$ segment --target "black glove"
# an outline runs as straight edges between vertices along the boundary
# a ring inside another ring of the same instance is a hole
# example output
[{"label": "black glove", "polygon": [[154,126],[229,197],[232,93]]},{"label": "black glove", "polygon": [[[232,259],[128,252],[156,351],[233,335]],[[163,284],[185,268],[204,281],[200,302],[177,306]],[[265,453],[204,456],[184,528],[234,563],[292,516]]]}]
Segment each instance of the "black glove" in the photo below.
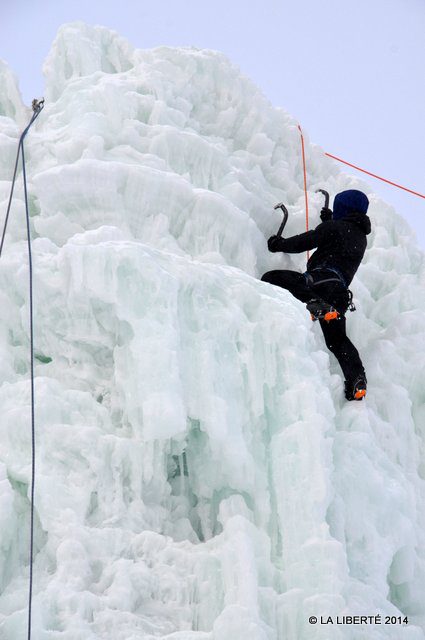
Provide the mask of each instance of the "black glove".
[{"label": "black glove", "polygon": [[326,207],[321,208],[321,212],[320,217],[323,222],[330,220],[331,220],[333,215],[332,210]]},{"label": "black glove", "polygon": [[276,252],[284,250],[282,248],[283,240],[280,236],[274,235],[268,239],[268,250],[271,252]]}]

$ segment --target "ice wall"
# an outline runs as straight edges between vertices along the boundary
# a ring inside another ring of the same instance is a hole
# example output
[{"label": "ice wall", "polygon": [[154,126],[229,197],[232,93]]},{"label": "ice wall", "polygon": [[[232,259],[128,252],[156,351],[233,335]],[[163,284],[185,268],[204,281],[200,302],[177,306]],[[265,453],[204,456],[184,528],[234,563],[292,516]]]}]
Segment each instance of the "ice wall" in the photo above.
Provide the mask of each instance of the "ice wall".
[{"label": "ice wall", "polygon": [[[307,142],[308,178],[314,225],[322,202],[315,189],[361,188],[369,194],[373,227],[366,256],[353,284],[358,311],[349,318],[350,333],[363,355],[369,379],[368,401],[354,405],[343,400],[341,375],[303,306],[286,293],[259,281],[262,272],[273,267],[303,269],[305,257],[268,255],[265,240],[280,224],[272,205],[283,200],[290,209],[289,234],[304,230],[304,203],[299,134],[294,119],[275,107],[219,53],[193,49],[136,50],[109,30],[77,23],[61,28],[45,64],[47,105],[26,142],[35,267],[37,440],[36,543],[33,634],[40,640],[154,640],[234,640],[423,639],[425,590],[424,537],[424,261],[404,220],[372,194],[370,187],[341,173],[319,148]],[[24,640],[27,607],[30,455],[27,263],[22,192],[18,190],[0,269],[0,593],[0,640]],[[0,197],[4,211],[24,107],[8,70],[2,67]],[[309,624],[309,616],[376,615],[409,616],[409,625],[350,626]]]}]

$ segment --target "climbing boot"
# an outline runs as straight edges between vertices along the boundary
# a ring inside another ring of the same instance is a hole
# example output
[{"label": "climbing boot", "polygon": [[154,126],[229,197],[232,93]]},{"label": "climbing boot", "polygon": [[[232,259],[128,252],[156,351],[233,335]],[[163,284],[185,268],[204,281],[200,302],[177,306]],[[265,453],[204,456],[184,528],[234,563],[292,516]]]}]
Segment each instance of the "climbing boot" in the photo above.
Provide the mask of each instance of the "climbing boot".
[{"label": "climbing boot", "polygon": [[345,381],[345,395],[346,399],[350,401],[355,400],[359,401],[363,399],[366,395],[367,383],[365,375],[360,375],[354,381]]},{"label": "climbing boot", "polygon": [[333,306],[321,299],[314,298],[308,302],[306,306],[311,316],[312,321],[316,321],[322,319],[328,322],[339,318],[340,314]]}]

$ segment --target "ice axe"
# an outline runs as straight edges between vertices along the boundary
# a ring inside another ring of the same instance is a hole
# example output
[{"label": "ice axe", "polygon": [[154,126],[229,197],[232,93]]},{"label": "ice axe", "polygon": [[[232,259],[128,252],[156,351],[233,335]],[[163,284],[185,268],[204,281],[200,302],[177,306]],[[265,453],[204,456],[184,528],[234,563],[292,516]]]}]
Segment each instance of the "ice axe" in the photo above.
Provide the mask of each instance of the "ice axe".
[{"label": "ice axe", "polygon": [[322,189],[317,189],[315,193],[320,192],[325,196],[325,204],[324,206],[327,210],[329,207],[329,194],[326,190]]},{"label": "ice axe", "polygon": [[281,237],[282,233],[287,222],[288,217],[288,213],[287,209],[283,203],[278,203],[274,208],[275,210],[280,209],[282,210],[283,214],[284,215],[283,220],[276,235],[277,237]]}]

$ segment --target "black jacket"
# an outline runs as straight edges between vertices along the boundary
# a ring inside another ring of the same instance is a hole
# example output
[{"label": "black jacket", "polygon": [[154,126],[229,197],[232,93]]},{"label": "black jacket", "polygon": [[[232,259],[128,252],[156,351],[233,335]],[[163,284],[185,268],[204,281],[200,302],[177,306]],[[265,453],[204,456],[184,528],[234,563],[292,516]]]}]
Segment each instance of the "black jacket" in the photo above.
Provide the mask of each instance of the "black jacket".
[{"label": "black jacket", "polygon": [[331,220],[319,224],[315,229],[286,239],[282,238],[276,239],[274,250],[290,253],[298,253],[317,248],[308,261],[307,266],[307,271],[321,267],[332,267],[338,270],[343,276],[348,286],[352,280],[362,260],[367,244],[366,236],[371,232],[371,225],[369,217],[362,213],[353,212],[341,219],[335,221]]}]

